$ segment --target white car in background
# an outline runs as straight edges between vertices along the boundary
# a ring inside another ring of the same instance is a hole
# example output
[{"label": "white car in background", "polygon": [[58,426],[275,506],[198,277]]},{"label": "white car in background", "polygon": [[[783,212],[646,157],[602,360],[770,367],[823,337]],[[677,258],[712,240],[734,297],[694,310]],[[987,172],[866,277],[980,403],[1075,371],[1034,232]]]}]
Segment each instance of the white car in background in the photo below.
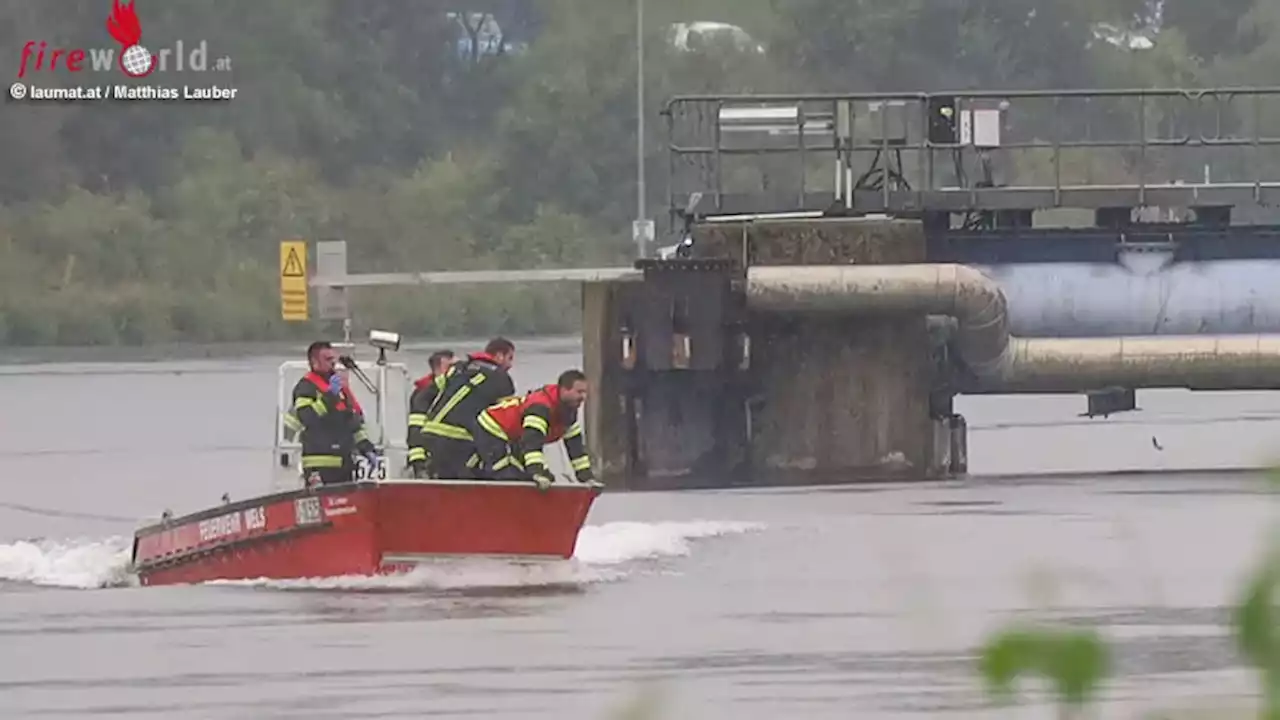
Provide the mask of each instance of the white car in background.
[{"label": "white car in background", "polygon": [[683,52],[697,51],[703,44],[730,44],[742,53],[765,54],[765,48],[741,27],[733,24],[711,21],[692,22],[671,24],[668,29],[668,41],[673,48]]}]

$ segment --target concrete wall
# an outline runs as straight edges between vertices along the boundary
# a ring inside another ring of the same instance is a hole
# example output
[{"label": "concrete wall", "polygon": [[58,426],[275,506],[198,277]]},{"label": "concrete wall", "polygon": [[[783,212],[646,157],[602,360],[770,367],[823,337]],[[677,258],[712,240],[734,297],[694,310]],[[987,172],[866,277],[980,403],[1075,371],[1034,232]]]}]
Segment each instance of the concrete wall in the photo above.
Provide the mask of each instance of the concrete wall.
[{"label": "concrete wall", "polygon": [[[751,343],[749,382],[756,390],[747,421],[740,414],[742,402],[720,387],[724,379],[714,371],[662,371],[636,377],[636,402],[626,400],[628,375],[622,364],[621,310],[644,281],[588,282],[583,287],[584,366],[594,385],[586,408],[587,438],[599,478],[613,488],[644,489],[720,486],[840,483],[887,479],[925,479],[944,475],[951,450],[945,429],[929,417],[933,376],[928,325],[923,314],[862,316],[753,314],[748,320]],[[831,219],[711,225],[694,229],[699,253],[745,260],[752,265],[902,264],[925,261],[924,231],[919,223],[878,219]],[[747,473],[737,473],[738,451],[711,452],[714,428],[749,431]],[[639,418],[633,435],[629,417]]]},{"label": "concrete wall", "polygon": [[751,463],[756,484],[797,484],[856,481],[898,477],[913,478],[932,477],[935,459],[934,432],[929,416],[930,369],[928,340],[923,317],[900,317],[763,322],[755,326],[752,361],[764,392],[763,402],[752,408]]},{"label": "concrete wall", "polygon": [[735,405],[724,388],[723,375],[709,371],[666,372],[652,379],[639,401],[637,449],[638,453],[637,469],[644,473],[644,477],[631,477],[628,484],[637,489],[679,489],[699,487],[720,487],[742,483],[748,479],[735,472],[736,455],[732,444],[717,445],[717,435],[726,431],[731,433],[745,426],[740,403]]},{"label": "concrete wall", "polygon": [[694,237],[699,253],[734,259],[752,265],[893,264],[926,262],[924,227],[919,222],[870,218],[826,218],[822,219],[765,221],[742,223],[711,223],[694,227]]},{"label": "concrete wall", "polygon": [[592,384],[585,407],[584,432],[597,479],[612,487],[624,487],[630,471],[630,440],[626,422],[627,412],[624,394],[625,379],[620,363],[622,342],[618,326],[619,306],[625,294],[634,290],[639,281],[601,281],[583,283],[582,294],[584,370]]},{"label": "concrete wall", "polygon": [[[929,395],[932,379],[929,336],[924,315],[837,318],[816,316],[752,317],[752,369],[763,395],[752,407],[751,454],[754,484],[790,484],[857,481],[896,477],[917,478],[934,477],[947,457],[937,457],[934,426],[929,416]],[[701,253],[747,259],[753,265],[899,264],[925,261],[925,235],[919,222],[844,218],[707,225],[695,229],[695,244]]]}]

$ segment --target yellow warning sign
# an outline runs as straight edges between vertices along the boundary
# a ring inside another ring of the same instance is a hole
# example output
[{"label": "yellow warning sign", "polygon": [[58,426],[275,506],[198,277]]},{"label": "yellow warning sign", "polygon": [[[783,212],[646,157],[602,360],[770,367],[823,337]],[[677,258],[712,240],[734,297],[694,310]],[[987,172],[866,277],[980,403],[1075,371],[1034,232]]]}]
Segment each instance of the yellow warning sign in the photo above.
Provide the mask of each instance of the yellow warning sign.
[{"label": "yellow warning sign", "polygon": [[280,279],[282,320],[304,322],[309,319],[309,296],[307,280],[307,252],[306,241],[282,241],[280,248]]},{"label": "yellow warning sign", "polygon": [[[290,247],[284,258],[281,273],[281,277],[290,278],[296,278],[305,277],[306,273],[303,259],[299,255],[299,249],[295,247]],[[300,251],[305,255],[305,245]]]}]

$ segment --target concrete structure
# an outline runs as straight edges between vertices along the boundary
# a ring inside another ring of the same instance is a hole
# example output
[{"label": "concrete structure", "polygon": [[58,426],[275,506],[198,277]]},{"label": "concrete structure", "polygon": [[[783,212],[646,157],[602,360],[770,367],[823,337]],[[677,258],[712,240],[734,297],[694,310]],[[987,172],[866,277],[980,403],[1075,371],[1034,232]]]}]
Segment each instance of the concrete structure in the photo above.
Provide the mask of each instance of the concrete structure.
[{"label": "concrete structure", "polygon": [[852,478],[936,477],[963,469],[963,436],[953,450],[953,418],[931,413],[934,372],[926,313],[912,308],[863,316],[751,312],[752,286],[761,291],[771,283],[741,274],[741,251],[758,263],[753,269],[788,276],[811,269],[817,262],[862,263],[867,269],[922,260],[925,246],[919,224],[839,220],[824,222],[700,226],[697,245],[717,260],[647,264],[645,279],[590,283],[584,290],[584,351],[597,387],[588,407],[588,437],[608,483],[640,489],[758,484],[846,482]]},{"label": "concrete structure", "polygon": [[[949,452],[936,453],[929,407],[933,375],[925,313],[909,308],[868,315],[778,312],[760,306],[752,289],[764,287],[748,275],[745,295],[752,367],[748,425],[749,466],[740,478],[766,484],[847,481],[851,476],[877,478],[944,474],[950,464]],[[875,271],[905,263],[919,263],[925,259],[924,235],[918,223],[831,219],[707,225],[696,229],[695,245],[708,256],[730,258],[736,266],[782,278],[795,277],[816,266],[860,266]]]},{"label": "concrete structure", "polygon": [[[1280,389],[1280,335],[1059,338],[1025,338],[1012,335],[1008,302],[997,283],[974,267],[922,262],[925,229],[920,221],[879,218],[829,218],[696,225],[694,247],[713,260],[655,262],[648,265],[645,278],[591,283],[584,292],[586,365],[598,384],[590,406],[588,436],[607,483],[640,489],[758,484],[764,485],[936,478],[963,473],[968,462],[964,421],[951,410],[951,397],[961,393],[1098,393],[1098,412],[1132,410],[1132,390],[1140,386],[1203,389]],[[704,317],[682,319],[701,300]]]}]

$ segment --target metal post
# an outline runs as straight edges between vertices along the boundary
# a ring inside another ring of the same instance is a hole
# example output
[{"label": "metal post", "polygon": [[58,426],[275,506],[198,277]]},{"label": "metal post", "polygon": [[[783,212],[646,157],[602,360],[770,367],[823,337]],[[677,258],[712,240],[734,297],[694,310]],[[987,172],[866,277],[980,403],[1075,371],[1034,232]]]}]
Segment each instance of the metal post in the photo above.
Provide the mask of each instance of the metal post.
[{"label": "metal post", "polygon": [[[646,195],[645,124],[644,120],[645,106],[644,81],[644,0],[636,0],[636,53],[637,63],[636,67],[637,137],[637,198],[636,221],[641,222],[646,219]],[[645,235],[636,231],[637,259],[646,258]]]},{"label": "metal post", "polygon": [[377,416],[379,427],[379,435],[377,443],[378,448],[385,452],[388,446],[387,439],[387,417],[388,409],[385,400],[385,396],[387,385],[387,365],[384,358],[378,365],[378,389],[376,397]]}]

